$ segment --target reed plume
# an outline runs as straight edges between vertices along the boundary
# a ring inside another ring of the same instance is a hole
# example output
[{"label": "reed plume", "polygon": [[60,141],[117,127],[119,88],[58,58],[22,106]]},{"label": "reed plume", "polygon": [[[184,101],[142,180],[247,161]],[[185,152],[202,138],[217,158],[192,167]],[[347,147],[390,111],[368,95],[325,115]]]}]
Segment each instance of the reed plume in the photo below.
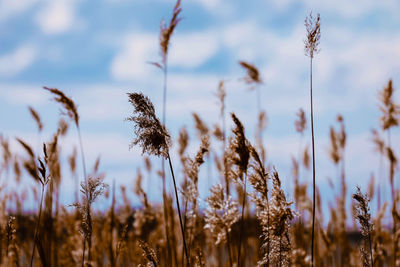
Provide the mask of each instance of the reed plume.
[{"label": "reed plume", "polygon": [[[81,151],[82,165],[84,180],[86,184],[88,183],[88,179],[86,169],[85,157],[82,140],[79,119],[80,118],[77,109],[77,107],[72,99],[67,96],[60,90],[56,88],[42,87],[46,90],[53,94],[54,96],[53,100],[58,103],[64,108],[61,112],[61,113],[66,115],[75,123],[77,130],[80,148]],[[65,134],[66,130],[66,128],[60,128],[65,130],[60,132]],[[88,198],[88,196],[85,197]]]},{"label": "reed plume", "polygon": [[88,244],[88,259],[89,263],[92,259],[91,250],[92,243],[93,221],[91,211],[91,207],[94,202],[99,196],[103,194],[108,185],[103,183],[103,179],[102,175],[97,177],[89,177],[87,183],[81,182],[81,190],[80,190],[83,195],[81,203],[74,203],[73,206],[79,211],[81,215],[81,219],[80,232],[83,237],[82,265],[83,267],[85,262],[85,258],[86,244]]},{"label": "reed plume", "polygon": [[77,108],[73,100],[65,95],[63,92],[56,88],[42,87],[46,90],[50,92],[54,95],[54,101],[62,105],[64,109],[61,113],[66,115],[72,120],[73,120],[77,127],[79,127],[79,115],[77,111]]},{"label": "reed plume", "polygon": [[230,266],[232,266],[232,257],[230,249],[230,245],[229,234],[232,230],[232,226],[238,221],[240,217],[239,212],[237,207],[238,203],[225,193],[223,186],[219,184],[213,186],[210,190],[212,195],[208,197],[206,201],[208,205],[205,214],[205,221],[206,223],[204,227],[205,229],[209,229],[213,236],[216,240],[215,244],[217,245],[221,243],[227,242],[229,258],[230,262]]},{"label": "reed plume", "polygon": [[[161,59],[161,63],[155,62],[151,63],[163,71],[163,95],[162,118],[162,123],[165,127],[166,123],[166,116],[167,94],[168,65],[168,54],[170,45],[170,41],[175,29],[181,20],[180,16],[179,16],[182,10],[181,5],[181,0],[177,0],[173,9],[173,13],[168,25],[166,24],[165,20],[162,20],[160,26],[159,43]],[[171,260],[172,258],[170,248],[170,239],[169,234],[170,230],[168,228],[169,223],[167,211],[167,198],[165,176],[165,162],[162,158],[161,162],[163,189],[163,204],[164,208],[165,228],[165,233],[167,241],[168,258]],[[172,264],[172,262],[169,263]]]},{"label": "reed plume", "polygon": [[261,112],[261,95],[260,86],[263,82],[259,71],[257,67],[254,65],[244,61],[239,61],[239,65],[245,69],[248,75],[243,78],[244,82],[250,86],[250,90],[252,90],[256,87],[256,94],[257,100],[256,98],[257,108],[257,113],[260,114]]},{"label": "reed plume", "polygon": [[341,260],[341,264],[347,264],[350,260],[348,251],[350,250],[349,243],[347,239],[346,218],[346,196],[347,190],[345,178],[345,150],[347,137],[344,124],[344,120],[342,116],[338,114],[337,121],[339,125],[339,130],[337,130],[333,127],[330,128],[330,136],[331,146],[329,152],[330,157],[334,163],[338,171],[340,182],[340,189],[341,195],[337,198],[339,216],[338,217],[338,223],[334,226],[338,228],[337,232],[338,236],[338,244],[341,252],[340,256]]},{"label": "reed plume", "polygon": [[39,132],[41,132],[43,128],[43,124],[42,122],[39,114],[33,107],[29,106],[28,108],[32,117],[36,123],[38,128]]},{"label": "reed plume", "polygon": [[44,163],[39,157],[38,161],[38,165],[36,162],[35,155],[32,148],[26,143],[22,139],[17,138],[17,140],[21,145],[27,153],[29,158],[24,160],[24,167],[33,179],[41,184],[41,195],[39,205],[38,218],[34,232],[34,242],[32,250],[30,262],[30,266],[33,266],[33,262],[36,248],[40,225],[42,212],[43,199],[45,188],[48,183],[50,178],[47,174],[47,165],[48,159],[46,146],[47,145],[43,144]]},{"label": "reed plume", "polygon": [[372,251],[372,237],[373,225],[371,221],[371,217],[369,203],[370,201],[367,195],[365,195],[361,192],[360,187],[357,187],[356,193],[352,196],[355,201],[355,208],[353,216],[357,219],[361,227],[361,232],[365,240],[366,248],[368,245],[369,252],[366,252],[365,248],[361,248],[361,252],[363,259],[363,266],[374,266]]},{"label": "reed plume", "polygon": [[270,212],[269,208],[270,208],[268,192],[268,183],[269,175],[266,170],[262,160],[256,150],[253,146],[249,146],[250,150],[251,158],[249,165],[249,181],[255,191],[250,194],[252,200],[256,206],[256,216],[259,221],[262,228],[262,234],[261,238],[263,243],[262,248],[264,248],[264,252],[263,259],[258,262],[258,265],[265,265],[270,266]]},{"label": "reed plume", "polygon": [[387,132],[387,145],[386,149],[387,151],[387,155],[390,165],[390,177],[389,177],[392,189],[392,200],[395,196],[394,182],[393,178],[394,176],[394,160],[393,162],[394,155],[393,151],[391,147],[391,141],[390,130],[391,128],[399,125],[400,111],[400,106],[396,103],[395,103],[393,98],[394,90],[392,80],[389,80],[388,84],[382,90],[379,94],[379,98],[380,102],[379,109],[381,110],[382,114],[380,118],[381,125],[381,129],[385,132]]},{"label": "reed plume", "polygon": [[305,18],[305,25],[307,33],[307,37],[304,41],[305,47],[305,55],[310,58],[310,95],[311,121],[312,143],[312,147],[313,169],[313,204],[312,227],[312,231],[311,254],[311,265],[314,266],[314,244],[315,222],[315,192],[316,188],[315,181],[315,153],[314,134],[313,105],[312,82],[312,64],[315,53],[316,55],[319,51],[318,45],[319,46],[321,34],[320,29],[320,16],[318,13],[316,18],[311,14]]},{"label": "reed plume", "polygon": [[[397,164],[397,158],[391,145],[391,128],[399,125],[400,111],[400,106],[393,100],[394,89],[392,80],[390,79],[385,87],[379,93],[378,97],[380,101],[379,108],[382,113],[380,119],[381,127],[382,131],[387,133],[387,138],[386,153],[387,159],[389,163],[389,179],[391,188],[392,202],[392,214],[397,214],[396,197],[395,181],[394,180],[395,172],[395,168]],[[394,239],[393,250],[393,264],[396,265],[397,263],[397,256],[398,244]],[[397,230],[397,221],[393,215],[393,234],[396,234]]]},{"label": "reed plume", "polygon": [[128,93],[129,101],[134,107],[133,115],[125,119],[134,123],[134,130],[135,138],[131,145],[131,146],[139,144],[142,148],[142,153],[147,153],[151,155],[161,156],[168,159],[174,186],[176,201],[178,212],[182,235],[186,259],[189,267],[189,261],[184,230],[180,208],[178,195],[175,178],[169,153],[170,137],[166,129],[160,122],[155,113],[155,110],[153,105],[149,98],[140,93]]},{"label": "reed plume", "polygon": [[191,248],[195,246],[196,239],[195,237],[200,235],[198,224],[199,224],[198,202],[199,194],[198,189],[199,167],[206,161],[204,160],[209,151],[210,144],[208,136],[204,136],[201,140],[200,148],[194,158],[185,157],[183,162],[183,166],[186,179],[182,192],[185,199],[185,212],[184,221],[185,223],[184,228],[188,233],[189,255]]},{"label": "reed plume", "polygon": [[291,266],[290,256],[291,254],[291,243],[289,234],[290,224],[294,217],[294,214],[290,207],[292,203],[287,201],[283,190],[281,187],[281,182],[277,171],[273,170],[272,177],[273,187],[271,192],[271,196],[269,210],[269,218],[270,222],[268,232],[270,231],[268,243],[266,243],[264,239],[264,244],[270,246],[270,258],[264,258],[258,263],[259,265],[266,264],[270,259],[270,264],[274,266]]},{"label": "reed plume", "polygon": [[166,23],[163,19],[160,26],[160,32],[159,43],[161,52],[163,68],[165,69],[167,66],[167,59],[171,37],[176,27],[181,20],[179,16],[182,10],[181,5],[181,0],[178,0],[175,5],[174,7],[172,16],[170,21],[168,25]]},{"label": "reed plume", "polygon": [[233,112],[231,116],[235,126],[232,130],[234,136],[230,138],[230,148],[229,156],[234,168],[231,171],[231,176],[243,189],[242,211],[238,250],[238,266],[240,267],[241,255],[241,245],[243,236],[244,228],[244,220],[245,206],[247,195],[246,187],[247,181],[247,170],[250,157],[249,144],[245,136],[244,127],[240,121]]},{"label": "reed plume", "polygon": [[226,194],[229,195],[230,193],[230,185],[228,172],[226,146],[227,144],[226,139],[226,126],[225,115],[226,103],[225,105],[226,92],[225,81],[221,80],[218,85],[216,95],[217,98],[220,111],[220,114],[219,114],[221,122],[221,126],[219,126],[215,127],[214,134],[218,139],[222,141],[222,147],[223,155],[222,153],[223,169],[222,169],[226,190]]},{"label": "reed plume", "polygon": [[160,156],[167,158],[170,143],[171,143],[169,134],[156,116],[154,107],[149,98],[140,93],[128,93],[129,101],[134,107],[133,115],[125,119],[134,123],[134,132],[135,138],[129,146],[132,147],[138,144],[142,149],[142,153],[146,153],[151,155]]},{"label": "reed plume", "polygon": [[144,266],[151,267],[157,267],[159,266],[159,262],[156,254],[153,248],[152,248],[144,241],[140,240],[139,239],[138,244],[142,251],[142,256],[145,260],[146,261],[146,265]]}]

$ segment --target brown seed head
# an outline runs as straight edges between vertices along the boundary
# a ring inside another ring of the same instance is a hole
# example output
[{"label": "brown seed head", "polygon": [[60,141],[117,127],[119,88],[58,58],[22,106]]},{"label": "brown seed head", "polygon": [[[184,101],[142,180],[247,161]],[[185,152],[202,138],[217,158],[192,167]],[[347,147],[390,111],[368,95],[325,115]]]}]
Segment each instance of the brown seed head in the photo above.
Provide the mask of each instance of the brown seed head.
[{"label": "brown seed head", "polygon": [[[260,76],[259,71],[255,66],[249,63],[243,61],[239,61],[239,63],[247,72],[247,76],[243,78],[246,83],[251,85],[256,84],[261,84],[262,82],[262,80]],[[253,89],[252,87],[251,89]]]},{"label": "brown seed head", "polygon": [[142,153],[146,153],[154,155],[167,157],[170,143],[170,136],[165,128],[156,116],[154,107],[149,98],[140,93],[128,93],[129,101],[134,107],[133,115],[125,119],[134,122],[134,133],[136,136],[131,145],[131,147],[138,144],[142,147]]},{"label": "brown seed head", "polygon": [[394,126],[398,126],[399,124],[400,110],[400,106],[396,103],[394,102],[393,98],[394,88],[392,84],[392,80],[390,79],[387,85],[379,94],[379,99],[381,103],[379,107],[382,113],[383,113],[381,117],[380,118],[381,126],[383,130],[386,130]]},{"label": "brown seed head", "polygon": [[298,117],[296,121],[295,120],[296,131],[302,134],[306,128],[306,119],[304,110],[301,107],[298,113],[296,113],[297,117]]},{"label": "brown seed head", "polygon": [[317,17],[313,17],[312,12],[310,12],[309,16],[306,17],[304,24],[306,28],[307,33],[307,37],[304,41],[305,47],[305,55],[311,57],[309,58],[313,58],[315,53],[316,54],[320,51],[318,47],[319,46],[321,34],[320,29],[320,14],[317,14]]},{"label": "brown seed head", "polygon": [[160,26],[160,38],[159,36],[160,47],[163,65],[164,69],[166,63],[169,47],[170,39],[176,27],[181,20],[179,16],[180,13],[182,9],[181,8],[181,0],[178,0],[175,5],[175,6],[173,10],[173,14],[171,19],[169,25],[166,25],[165,21],[163,19]]},{"label": "brown seed head", "polygon": [[32,117],[35,121],[38,127],[39,131],[42,131],[43,127],[43,123],[42,122],[39,114],[38,113],[33,107],[29,106],[28,108],[29,108],[30,113]]},{"label": "brown seed head", "polygon": [[68,97],[61,91],[55,88],[42,87],[44,88],[44,89],[49,91],[50,92],[54,95],[54,101],[55,101],[61,104],[64,108],[66,112],[63,112],[74,121],[78,128],[79,126],[79,117],[76,106],[72,99]]},{"label": "brown seed head", "polygon": [[238,175],[240,179],[245,173],[246,173],[250,157],[250,153],[247,139],[246,139],[243,126],[239,119],[238,119],[234,113],[231,113],[232,119],[235,125],[235,127],[232,131],[234,135],[230,140],[230,146],[231,154],[230,156],[233,164],[237,166],[238,170]]}]

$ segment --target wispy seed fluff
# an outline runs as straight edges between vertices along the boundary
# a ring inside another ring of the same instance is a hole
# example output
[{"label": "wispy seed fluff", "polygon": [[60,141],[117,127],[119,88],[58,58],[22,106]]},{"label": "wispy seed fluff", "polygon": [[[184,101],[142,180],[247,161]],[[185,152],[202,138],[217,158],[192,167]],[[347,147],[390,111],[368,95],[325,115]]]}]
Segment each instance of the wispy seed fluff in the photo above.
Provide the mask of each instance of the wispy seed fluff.
[{"label": "wispy seed fluff", "polygon": [[226,195],[225,190],[222,185],[218,184],[211,188],[211,196],[207,198],[206,203],[207,201],[208,206],[205,212],[205,221],[206,223],[204,227],[205,229],[209,229],[213,236],[216,237],[216,244],[227,241],[227,234],[231,231],[232,225],[236,223],[239,219],[238,203],[229,196]]},{"label": "wispy seed fluff", "polygon": [[149,98],[140,93],[128,93],[129,101],[134,107],[133,115],[125,119],[134,122],[134,134],[136,136],[131,144],[131,147],[138,144],[142,147],[142,153],[146,153],[158,156],[162,156],[166,158],[168,155],[170,140],[170,135],[156,116],[154,107]]},{"label": "wispy seed fluff", "polygon": [[[272,175],[273,186],[271,196],[269,210],[269,214],[268,214],[270,223],[268,229],[268,236],[264,236],[264,242],[263,247],[265,248],[269,244],[270,257],[268,259],[267,255],[264,255],[263,259],[258,262],[259,265],[267,264],[268,260],[272,266],[290,266],[291,243],[289,234],[290,222],[294,218],[294,214],[291,209],[291,202],[287,202],[283,189],[281,187],[281,182],[279,178],[278,172],[274,171]],[[269,236],[270,240],[267,239]]]}]

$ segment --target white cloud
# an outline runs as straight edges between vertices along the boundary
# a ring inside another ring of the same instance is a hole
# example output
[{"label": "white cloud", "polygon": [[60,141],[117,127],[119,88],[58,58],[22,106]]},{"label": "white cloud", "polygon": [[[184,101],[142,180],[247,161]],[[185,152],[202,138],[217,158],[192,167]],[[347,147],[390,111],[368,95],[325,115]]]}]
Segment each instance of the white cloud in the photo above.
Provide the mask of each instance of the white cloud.
[{"label": "white cloud", "polygon": [[[374,11],[381,10],[392,16],[393,15],[397,15],[397,11],[400,6],[398,1],[394,0],[381,1],[367,0],[355,0],[351,1],[343,0],[330,1],[312,0],[306,0],[301,2],[303,4],[306,11],[311,10],[315,12],[319,12],[322,14],[329,14],[327,13],[338,15],[336,16],[352,19],[356,19],[361,17],[369,13]],[[267,1],[268,5],[273,7],[280,11],[288,9],[294,5],[299,3],[299,1],[293,0],[271,0]]]},{"label": "white cloud", "polygon": [[[114,79],[119,80],[143,80],[148,78],[155,72],[156,68],[146,63],[151,62],[160,62],[159,47],[159,40],[157,34],[143,33],[137,33],[131,34],[124,38],[121,49],[114,58],[111,64],[111,73]],[[203,32],[194,34],[178,35],[174,36],[170,46],[169,59],[169,66],[174,67],[179,67],[192,68],[200,66],[212,57],[217,51],[219,44],[218,39],[213,32]]]},{"label": "white cloud", "polygon": [[219,43],[216,35],[212,32],[205,32],[201,33],[197,33],[182,35],[177,35],[173,40],[171,44],[169,63],[173,66],[179,66],[189,68],[197,67],[208,61],[211,57],[215,55],[219,47]]},{"label": "white cloud", "polygon": [[46,34],[58,34],[63,33],[71,29],[76,21],[75,10],[75,6],[76,2],[72,0],[56,0],[52,1],[48,1],[36,16],[36,22],[42,31]]},{"label": "white cloud", "polygon": [[[218,15],[219,17],[229,15],[233,13],[234,11],[234,6],[232,5],[232,1],[226,0],[194,0],[193,2],[197,3],[210,13]],[[185,4],[185,2],[182,3]]]},{"label": "white cloud", "polygon": [[155,67],[146,64],[146,62],[158,60],[158,36],[154,34],[132,34],[126,37],[125,37],[122,45],[122,49],[116,54],[111,64],[111,73],[114,79],[119,80],[133,80],[141,78],[145,75],[147,77],[150,72]]},{"label": "white cloud", "polygon": [[18,47],[15,50],[8,54],[0,56],[0,76],[14,76],[25,70],[27,68],[35,61],[37,54],[36,48],[30,44],[26,44]]}]

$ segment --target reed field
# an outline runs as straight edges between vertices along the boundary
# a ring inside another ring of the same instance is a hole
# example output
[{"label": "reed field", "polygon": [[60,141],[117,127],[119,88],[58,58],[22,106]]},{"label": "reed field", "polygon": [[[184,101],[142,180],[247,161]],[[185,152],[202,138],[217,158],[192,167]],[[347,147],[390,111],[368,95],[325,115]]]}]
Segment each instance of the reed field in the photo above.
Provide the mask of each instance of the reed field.
[{"label": "reed field", "polygon": [[[65,93],[64,89],[45,86],[41,89],[61,111],[57,125],[51,125],[55,130],[49,140],[39,144],[17,137],[1,134],[0,197],[0,266],[141,266],[153,267],[172,266],[237,266],[400,266],[400,190],[398,181],[398,147],[391,134],[399,125],[400,107],[395,98],[396,91],[400,86],[390,79],[377,90],[376,108],[380,113],[379,121],[371,131],[369,140],[375,148],[374,154],[381,167],[379,174],[367,179],[370,186],[350,186],[347,170],[353,168],[345,154],[348,141],[345,117],[338,113],[333,125],[328,130],[330,143],[327,153],[336,172],[332,174],[334,186],[339,189],[337,194],[331,191],[333,202],[324,206],[325,196],[321,195],[318,164],[319,154],[315,152],[319,137],[314,131],[314,125],[318,123],[315,92],[320,90],[318,83],[313,82],[313,75],[319,59],[320,45],[324,40],[324,15],[312,12],[304,19],[304,46],[304,55],[308,63],[308,87],[301,89],[307,98],[307,107],[300,108],[293,118],[292,127],[298,134],[298,147],[287,160],[291,177],[281,177],[282,171],[269,159],[264,140],[269,138],[266,129],[268,108],[262,103],[260,95],[266,82],[257,66],[244,58],[237,62],[242,71],[242,77],[236,77],[254,99],[249,105],[256,111],[257,125],[250,125],[232,109],[226,109],[230,83],[223,79],[215,85],[214,96],[209,100],[217,106],[218,113],[214,114],[215,125],[209,125],[198,113],[193,113],[194,130],[183,126],[189,122],[182,122],[182,127],[177,136],[173,136],[168,126],[169,88],[169,53],[176,29],[185,23],[180,0],[176,0],[169,17],[160,24],[158,44],[160,60],[147,63],[163,77],[158,94],[162,100],[162,105],[156,105],[143,88],[133,88],[124,96],[132,111],[120,119],[131,132],[131,143],[126,143],[126,149],[141,149],[141,169],[132,174],[131,187],[120,186],[114,182],[107,183],[101,167],[104,161],[89,162],[86,157],[80,112],[79,98]],[[65,179],[75,184],[74,202],[63,204],[60,197]],[[49,124],[34,107],[29,105],[28,110],[40,136],[45,125]],[[213,176],[207,194],[200,196],[199,180],[203,178],[199,171]],[[22,186],[27,178],[33,183],[29,193],[33,195],[32,200],[16,189]],[[74,143],[73,153],[66,155],[62,141],[68,136],[73,137]],[[132,205],[130,195],[140,199],[140,205]],[[24,207],[29,200],[34,212],[25,212]],[[100,200],[106,200],[112,205],[95,205]],[[161,201],[152,201],[149,197],[150,191]],[[18,144],[19,150],[12,149],[10,142]],[[196,145],[194,154],[188,147]],[[14,192],[9,189],[9,184],[13,184]]]}]

